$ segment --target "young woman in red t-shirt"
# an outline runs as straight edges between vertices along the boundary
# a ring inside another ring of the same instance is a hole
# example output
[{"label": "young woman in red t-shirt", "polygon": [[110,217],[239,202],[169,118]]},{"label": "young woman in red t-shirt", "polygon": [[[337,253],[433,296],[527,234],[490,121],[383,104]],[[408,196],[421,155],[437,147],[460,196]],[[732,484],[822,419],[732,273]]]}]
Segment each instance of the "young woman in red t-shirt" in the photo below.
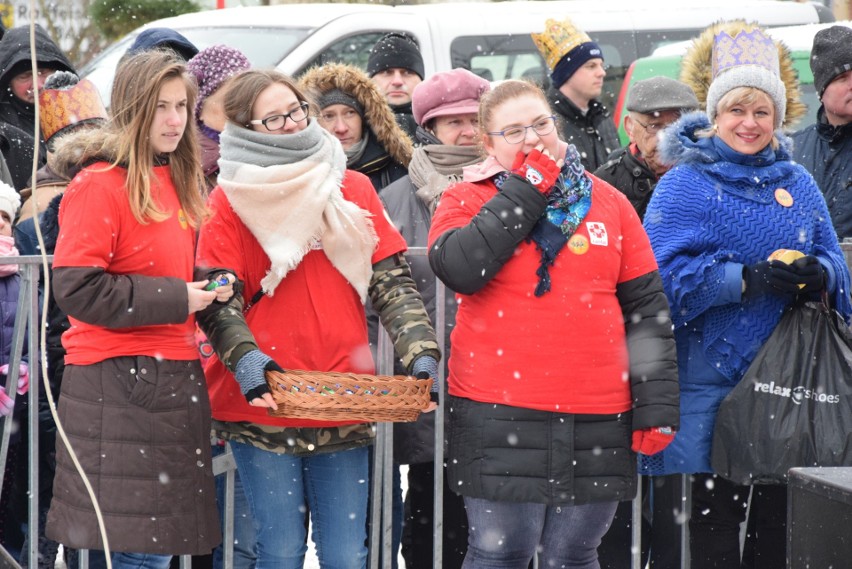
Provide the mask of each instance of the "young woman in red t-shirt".
[{"label": "young woman in red t-shirt", "polygon": [[[58,305],[68,314],[71,326],[62,339],[66,352],[59,415],[102,510],[109,547],[114,551],[113,568],[167,568],[173,554],[208,554],[220,541],[209,442],[210,410],[193,334],[196,313],[233,295],[233,275],[215,291],[205,290],[207,279],[194,277],[194,252],[197,228],[205,214],[197,139],[186,127],[191,124],[196,86],[173,53],[155,51],[132,56],[118,67],[112,93],[112,118],[104,128],[74,134],[59,143],[73,145],[79,163],[85,166],[66,188],[59,211],[60,230],[55,249],[53,291]],[[53,497],[47,523],[47,536],[74,549],[104,549],[94,508],[65,445],[57,443],[57,463]]]},{"label": "young woman in red t-shirt", "polygon": [[287,76],[275,71],[249,70],[233,77],[223,103],[228,121],[221,136],[218,186],[209,197],[212,218],[201,227],[198,252],[199,265],[233,267],[243,286],[229,306],[198,319],[216,352],[205,366],[217,435],[229,441],[255,522],[258,566],[301,568],[306,550],[305,517],[309,510],[321,567],[361,569],[366,566],[366,529],[369,480],[368,448],[373,438],[372,424],[273,417],[266,410],[275,406],[265,379],[265,371],[282,368],[363,373],[375,373],[368,340],[364,303],[369,296],[409,374],[435,377],[439,355],[434,333],[403,256],[405,241],[391,223],[368,177],[346,169],[346,158],[339,141],[317,124],[304,95]]},{"label": "young woman in red t-shirt", "polygon": [[617,501],[631,499],[636,489],[636,452],[655,453],[669,443],[678,424],[678,389],[674,346],[667,303],[650,245],[632,206],[620,192],[585,172],[575,148],[558,139],[554,115],[539,87],[520,81],[507,81],[482,97],[479,118],[486,161],[465,170],[464,181],[444,191],[429,233],[430,263],[438,277],[458,294],[459,304],[449,363],[449,478],[465,500],[470,530],[465,568],[526,567],[537,551],[541,566],[598,568],[596,548],[614,515]]}]

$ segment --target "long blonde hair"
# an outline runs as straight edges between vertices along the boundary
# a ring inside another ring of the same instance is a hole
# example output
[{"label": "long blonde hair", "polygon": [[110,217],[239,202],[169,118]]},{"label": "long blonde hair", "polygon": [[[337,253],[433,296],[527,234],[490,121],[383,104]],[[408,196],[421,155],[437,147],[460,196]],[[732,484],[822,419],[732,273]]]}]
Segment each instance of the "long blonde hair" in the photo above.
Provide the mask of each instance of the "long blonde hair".
[{"label": "long blonde hair", "polygon": [[155,117],[160,90],[165,83],[176,78],[183,80],[187,94],[187,119],[186,128],[175,150],[169,156],[171,175],[182,208],[192,226],[196,228],[207,215],[203,193],[206,188],[200,164],[200,147],[194,129],[194,109],[197,90],[182,61],[169,51],[154,50],[133,55],[122,61],[116,73],[111,96],[112,114],[104,144],[110,151],[111,166],[127,167],[126,186],[130,207],[135,218],[142,224],[152,221],[162,221],[172,214],[161,210],[152,198],[151,181],[155,152],[150,140],[150,130]]}]

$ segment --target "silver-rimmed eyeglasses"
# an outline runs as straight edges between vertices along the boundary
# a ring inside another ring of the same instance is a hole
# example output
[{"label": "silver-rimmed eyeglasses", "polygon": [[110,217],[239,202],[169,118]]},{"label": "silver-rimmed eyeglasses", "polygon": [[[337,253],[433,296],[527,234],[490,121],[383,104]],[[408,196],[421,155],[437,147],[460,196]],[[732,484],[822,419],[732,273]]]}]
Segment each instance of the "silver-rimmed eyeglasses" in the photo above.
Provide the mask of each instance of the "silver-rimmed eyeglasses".
[{"label": "silver-rimmed eyeglasses", "polygon": [[527,129],[533,129],[538,136],[544,136],[550,134],[555,128],[555,116],[548,116],[539,119],[531,125],[523,126],[513,126],[501,131],[491,132],[487,132],[488,135],[501,135],[508,144],[519,144],[525,140]]},{"label": "silver-rimmed eyeglasses", "polygon": [[261,124],[269,131],[276,131],[282,129],[285,125],[288,118],[295,123],[303,121],[308,117],[309,104],[303,100],[297,108],[285,114],[273,115],[263,119],[250,120],[250,124],[255,125]]}]

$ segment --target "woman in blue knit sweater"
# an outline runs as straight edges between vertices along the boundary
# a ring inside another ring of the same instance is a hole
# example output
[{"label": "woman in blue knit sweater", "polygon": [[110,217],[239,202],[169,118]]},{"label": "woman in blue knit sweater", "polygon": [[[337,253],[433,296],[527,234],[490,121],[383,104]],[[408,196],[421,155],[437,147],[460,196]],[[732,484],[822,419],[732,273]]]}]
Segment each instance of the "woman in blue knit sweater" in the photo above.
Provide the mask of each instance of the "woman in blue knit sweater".
[{"label": "woman in blue knit sweater", "polygon": [[[671,308],[678,351],[681,392],[681,427],[669,448],[643,462],[647,474],[694,473],[692,514],[690,522],[692,568],[785,567],[786,488],[782,486],[755,486],[749,511],[749,489],[713,475],[710,460],[712,435],[719,404],[738,382],[796,295],[818,295],[826,289],[834,306],[848,320],[850,316],[850,277],[821,193],[810,174],[790,159],[790,140],[779,131],[787,104],[787,92],[779,76],[779,56],[775,45],[759,29],[750,27],[731,34],[723,30],[715,35],[712,53],[713,78],[707,93],[707,113],[687,114],[662,135],[660,150],[674,168],[659,181],[643,221],[656,255]],[[805,256],[791,264],[766,259],[779,248],[800,250]],[[738,527],[749,512],[751,533],[741,561]]]}]

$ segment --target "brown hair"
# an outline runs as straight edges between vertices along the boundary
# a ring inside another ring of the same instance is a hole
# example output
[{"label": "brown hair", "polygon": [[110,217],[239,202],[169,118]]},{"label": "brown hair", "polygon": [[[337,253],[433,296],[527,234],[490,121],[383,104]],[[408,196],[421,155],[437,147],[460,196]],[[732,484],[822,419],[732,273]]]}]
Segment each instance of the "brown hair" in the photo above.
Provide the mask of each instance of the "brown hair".
[{"label": "brown hair", "polygon": [[194,228],[207,214],[202,194],[205,186],[200,164],[200,153],[198,141],[193,130],[196,89],[181,60],[171,51],[153,50],[130,56],[120,64],[117,70],[111,94],[112,118],[107,128],[115,144],[112,166],[122,165],[127,168],[126,186],[131,210],[138,222],[163,221],[171,214],[160,210],[151,195],[151,171],[155,155],[150,139],[150,130],[156,114],[160,90],[166,82],[180,78],[186,87],[187,97],[187,118],[186,127],[176,149],[169,156],[171,175],[182,208]]},{"label": "brown hair", "polygon": [[[310,101],[298,87],[295,81],[283,73],[273,70],[258,70],[250,69],[233,76],[230,80],[223,104],[225,114],[228,120],[245,128],[251,128],[250,122],[253,108],[257,98],[266,88],[275,83],[279,83],[290,89],[299,101]],[[310,109],[314,110],[316,106],[312,104]]]},{"label": "brown hair", "polygon": [[524,96],[530,96],[537,97],[545,104],[546,108],[550,109],[550,105],[544,93],[539,86],[531,82],[520,80],[509,80],[501,83],[481,96],[480,102],[478,118],[481,131],[483,136],[487,136],[486,132],[491,130],[490,123],[492,119],[495,109],[510,100]]}]

